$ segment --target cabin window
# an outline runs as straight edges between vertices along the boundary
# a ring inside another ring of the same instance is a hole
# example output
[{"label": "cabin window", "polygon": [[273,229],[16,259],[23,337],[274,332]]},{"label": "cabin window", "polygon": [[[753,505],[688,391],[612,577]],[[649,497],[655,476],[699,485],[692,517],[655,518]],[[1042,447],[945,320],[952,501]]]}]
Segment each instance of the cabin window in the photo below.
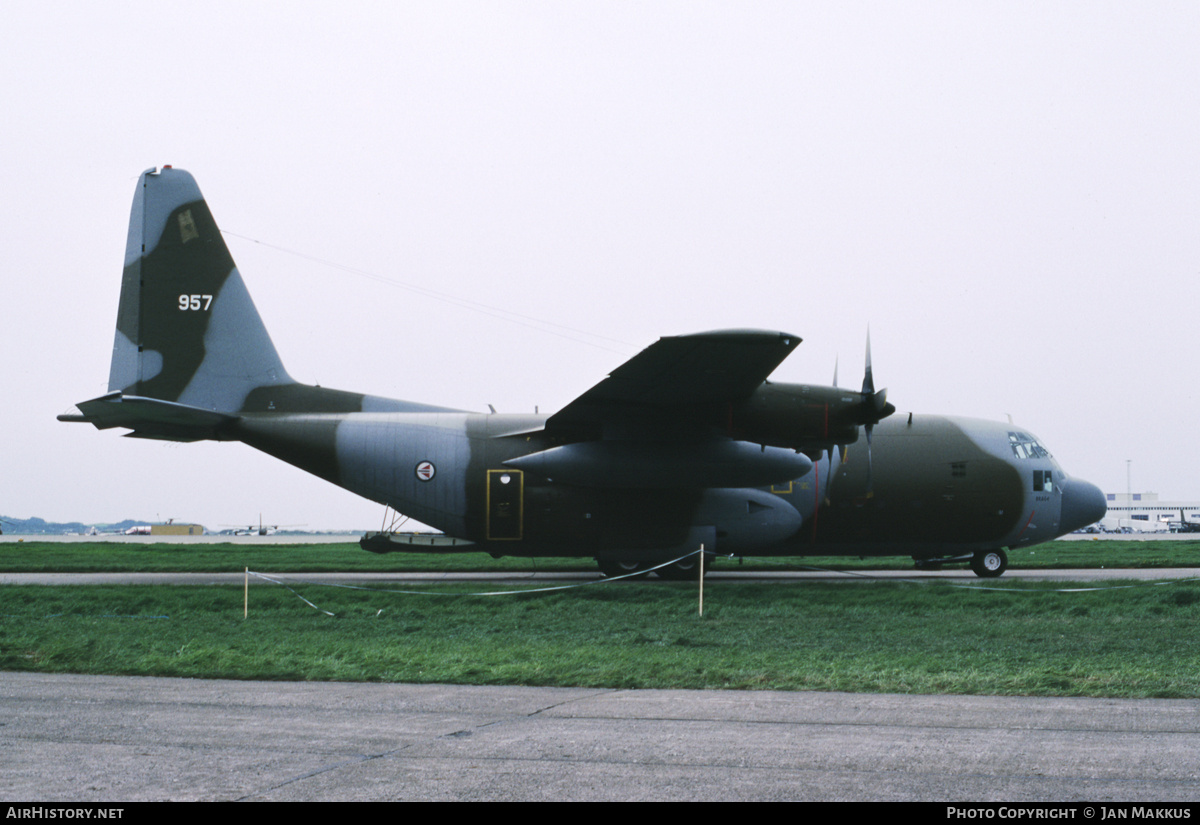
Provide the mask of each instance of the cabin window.
[{"label": "cabin window", "polygon": [[1027,433],[1019,432],[1008,432],[1008,438],[1014,455],[1018,458],[1024,459],[1033,458],[1045,458],[1050,457],[1049,452],[1035,439]]}]

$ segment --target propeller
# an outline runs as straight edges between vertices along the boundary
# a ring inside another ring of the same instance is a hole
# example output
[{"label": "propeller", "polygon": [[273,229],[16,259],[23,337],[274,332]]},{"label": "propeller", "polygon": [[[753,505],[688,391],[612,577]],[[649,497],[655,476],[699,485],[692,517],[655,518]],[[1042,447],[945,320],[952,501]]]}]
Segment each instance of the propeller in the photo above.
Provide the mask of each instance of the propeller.
[{"label": "propeller", "polygon": [[[833,466],[832,461],[835,448],[840,453],[839,458],[843,463],[846,458],[846,446],[842,445],[838,449],[838,445],[832,444],[829,447],[831,473]],[[839,358],[835,355],[835,367],[833,376],[832,385],[836,390],[839,387],[838,382],[838,374]]]},{"label": "propeller", "polygon": [[[856,403],[850,397],[844,400],[851,402],[845,409],[846,423],[853,423],[863,427],[866,435],[868,472],[867,495],[871,496],[873,479],[872,454],[873,428],[879,421],[895,412],[895,407],[887,402],[887,389],[875,391],[869,328],[867,334],[864,375],[859,399]],[[838,388],[839,362],[836,358],[832,386]],[[847,444],[842,444],[839,449],[841,461],[845,462],[847,455]],[[836,445],[829,445],[831,460]]]},{"label": "propeller", "polygon": [[876,392],[874,385],[869,328],[867,333],[864,377],[861,392],[863,396],[861,422],[864,426],[867,444],[868,479],[867,484],[867,498],[871,497],[873,493],[872,441],[873,428],[876,423],[895,412],[895,407],[886,401],[887,392],[886,388]]}]

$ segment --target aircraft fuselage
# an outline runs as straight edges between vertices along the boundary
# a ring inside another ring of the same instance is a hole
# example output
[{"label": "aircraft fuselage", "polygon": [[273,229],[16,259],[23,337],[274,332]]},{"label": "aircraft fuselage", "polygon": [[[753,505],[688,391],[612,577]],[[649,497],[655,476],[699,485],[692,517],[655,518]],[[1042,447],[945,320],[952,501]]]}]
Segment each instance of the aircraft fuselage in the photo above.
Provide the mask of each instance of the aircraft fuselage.
[{"label": "aircraft fuselage", "polygon": [[510,467],[507,463],[553,447],[543,429],[546,416],[443,412],[243,415],[230,436],[496,555],[668,558],[699,541],[721,555],[825,554],[942,556],[1037,543],[1085,525],[1063,523],[1063,491],[1073,484],[1049,454],[1024,445],[1037,443],[1018,428],[993,422],[924,415],[896,415],[876,425],[869,464],[865,442],[824,453],[805,474],[784,482],[756,487],[657,486],[640,482],[632,466],[625,486],[572,484]]}]

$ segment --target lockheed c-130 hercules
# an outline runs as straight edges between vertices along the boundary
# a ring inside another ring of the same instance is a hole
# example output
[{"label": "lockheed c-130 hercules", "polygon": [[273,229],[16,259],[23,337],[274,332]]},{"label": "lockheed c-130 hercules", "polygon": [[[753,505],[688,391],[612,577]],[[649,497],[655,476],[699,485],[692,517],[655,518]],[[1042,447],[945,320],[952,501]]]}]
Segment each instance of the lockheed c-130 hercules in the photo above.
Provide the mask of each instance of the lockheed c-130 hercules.
[{"label": "lockheed c-130 hercules", "polygon": [[[133,202],[107,395],[83,402],[62,420],[131,429],[130,436],[175,441],[240,441],[444,532],[446,545],[504,556],[591,556],[609,576],[657,568],[663,578],[696,575],[697,547],[719,555],[906,555],[927,566],[966,561],[981,576],[1000,576],[1007,564],[1006,550],[1033,545],[1097,522],[1107,509],[1098,487],[1067,475],[1034,436],[1009,424],[908,413],[900,416],[873,383],[869,351],[862,390],[768,382],[767,377],[801,341],[794,335],[773,331],[731,330],[661,338],[553,415],[475,413],[300,384],[288,376],[198,187],[189,173],[165,166],[142,173]],[[383,534],[363,539],[367,549],[438,550],[438,543],[403,544]]]}]

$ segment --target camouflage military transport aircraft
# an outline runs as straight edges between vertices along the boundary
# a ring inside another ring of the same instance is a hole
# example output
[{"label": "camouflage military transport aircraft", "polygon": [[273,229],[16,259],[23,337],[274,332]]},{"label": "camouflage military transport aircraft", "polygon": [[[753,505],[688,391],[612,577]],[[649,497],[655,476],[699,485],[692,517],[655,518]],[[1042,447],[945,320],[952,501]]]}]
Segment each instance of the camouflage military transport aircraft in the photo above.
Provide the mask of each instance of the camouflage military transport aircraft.
[{"label": "camouflage military transport aircraft", "polygon": [[[481,414],[306,385],[293,380],[285,370],[195,180],[185,171],[164,167],[141,175],[132,209],[108,391],[59,419],[129,429],[133,437],[183,441],[240,441],[445,532],[446,541],[416,544],[384,534],[363,538],[367,549],[434,551],[450,544],[503,556],[593,556],[608,575],[641,571],[703,548],[720,555],[909,555],[922,566],[969,562],[980,576],[1000,576],[1007,564],[1006,551],[1055,538],[1101,519],[1107,507],[1098,487],[1067,475],[1034,436],[1009,424],[923,415],[900,415],[873,386],[869,359],[863,390],[767,382],[767,377],[801,341],[794,334],[735,329],[662,338],[554,415]],[[667,578],[697,574],[695,554],[656,571]]]}]

